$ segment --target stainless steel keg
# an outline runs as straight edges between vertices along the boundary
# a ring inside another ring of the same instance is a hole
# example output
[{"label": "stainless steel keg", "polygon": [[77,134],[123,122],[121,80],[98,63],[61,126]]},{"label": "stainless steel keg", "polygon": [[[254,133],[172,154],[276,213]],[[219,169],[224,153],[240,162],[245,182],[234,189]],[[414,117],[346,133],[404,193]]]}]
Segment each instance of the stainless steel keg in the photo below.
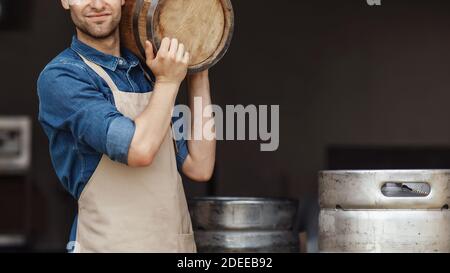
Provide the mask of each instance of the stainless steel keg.
[{"label": "stainless steel keg", "polygon": [[450,213],[448,206],[450,199],[450,170],[379,170],[377,171],[324,171],[319,173],[319,200],[321,209],[319,217],[319,251],[324,252],[450,252]]},{"label": "stainless steel keg", "polygon": [[286,199],[262,198],[205,197],[207,198],[198,198],[189,200],[189,205],[198,252],[219,252],[223,253],[238,252],[242,253],[249,252],[263,252],[267,253],[280,252],[299,252],[299,238],[294,226],[296,219],[298,207],[298,201]]}]

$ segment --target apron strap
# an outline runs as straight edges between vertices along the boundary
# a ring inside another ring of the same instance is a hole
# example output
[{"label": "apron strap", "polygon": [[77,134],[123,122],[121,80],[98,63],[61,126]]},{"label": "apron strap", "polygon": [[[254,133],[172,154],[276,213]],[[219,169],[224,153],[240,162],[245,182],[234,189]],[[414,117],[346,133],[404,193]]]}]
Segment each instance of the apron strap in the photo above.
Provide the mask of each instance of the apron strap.
[{"label": "apron strap", "polygon": [[91,61],[90,61],[80,54],[78,54],[86,64],[87,65],[103,79],[107,84],[111,91],[115,92],[119,92],[119,90],[117,86],[111,78],[103,68],[95,63]]}]

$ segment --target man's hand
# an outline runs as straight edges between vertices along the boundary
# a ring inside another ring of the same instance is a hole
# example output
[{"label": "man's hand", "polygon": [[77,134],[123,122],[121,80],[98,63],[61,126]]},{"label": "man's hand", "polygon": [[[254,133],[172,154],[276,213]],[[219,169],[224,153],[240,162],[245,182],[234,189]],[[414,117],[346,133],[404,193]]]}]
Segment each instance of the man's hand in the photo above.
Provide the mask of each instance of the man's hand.
[{"label": "man's hand", "polygon": [[152,71],[156,78],[157,83],[166,83],[180,85],[186,76],[190,57],[189,52],[185,51],[185,46],[176,39],[170,39],[166,37],[162,41],[159,50],[155,58],[154,54],[152,42],[146,41],[146,62],[148,66]]}]

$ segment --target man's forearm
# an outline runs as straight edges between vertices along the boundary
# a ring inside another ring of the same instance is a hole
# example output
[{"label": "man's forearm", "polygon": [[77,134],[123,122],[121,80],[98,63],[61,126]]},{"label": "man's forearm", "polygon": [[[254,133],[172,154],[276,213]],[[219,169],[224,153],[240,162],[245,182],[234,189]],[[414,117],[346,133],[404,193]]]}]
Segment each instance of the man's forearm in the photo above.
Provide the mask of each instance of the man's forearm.
[{"label": "man's forearm", "polygon": [[157,81],[148,104],[144,111],[135,118],[135,133],[130,146],[128,157],[128,166],[143,166],[151,164],[152,161],[164,139],[170,126],[173,108],[179,87],[179,85],[171,83],[161,83]]},{"label": "man's forearm", "polygon": [[[191,136],[188,145],[189,155],[187,160],[187,164],[184,164],[183,171],[187,175],[193,177],[199,177],[199,180],[207,180],[212,173],[215,161],[216,141],[215,137],[211,140],[206,139],[203,135],[203,126],[208,123],[214,122],[214,120],[211,109],[211,98],[208,71],[204,71],[193,75],[188,76],[188,94],[189,106],[191,110],[192,119],[191,124]],[[201,98],[202,106],[199,110],[194,105],[194,98]],[[202,136],[201,140],[194,139],[196,130],[198,135]],[[195,119],[196,116],[202,116],[201,123]],[[200,114],[196,112],[200,110]]]}]

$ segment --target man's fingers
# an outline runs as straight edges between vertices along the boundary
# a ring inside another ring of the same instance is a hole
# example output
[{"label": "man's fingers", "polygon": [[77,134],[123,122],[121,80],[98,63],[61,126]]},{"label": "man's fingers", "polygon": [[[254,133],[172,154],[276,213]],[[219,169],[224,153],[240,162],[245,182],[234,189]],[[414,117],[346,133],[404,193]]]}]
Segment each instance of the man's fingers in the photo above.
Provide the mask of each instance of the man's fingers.
[{"label": "man's fingers", "polygon": [[185,53],[185,48],[184,44],[180,43],[178,47],[177,55],[176,56],[176,60],[178,61],[182,61]]},{"label": "man's fingers", "polygon": [[176,57],[176,56],[178,49],[178,40],[174,38],[171,41],[170,45],[169,54],[171,56]]},{"label": "man's fingers", "polygon": [[189,52],[185,52],[184,56],[183,61],[185,64],[189,64],[190,60],[190,54]]},{"label": "man's fingers", "polygon": [[166,37],[162,39],[161,44],[159,50],[159,52],[162,52],[167,53],[169,51],[170,43],[171,42],[169,38],[167,37]]}]

